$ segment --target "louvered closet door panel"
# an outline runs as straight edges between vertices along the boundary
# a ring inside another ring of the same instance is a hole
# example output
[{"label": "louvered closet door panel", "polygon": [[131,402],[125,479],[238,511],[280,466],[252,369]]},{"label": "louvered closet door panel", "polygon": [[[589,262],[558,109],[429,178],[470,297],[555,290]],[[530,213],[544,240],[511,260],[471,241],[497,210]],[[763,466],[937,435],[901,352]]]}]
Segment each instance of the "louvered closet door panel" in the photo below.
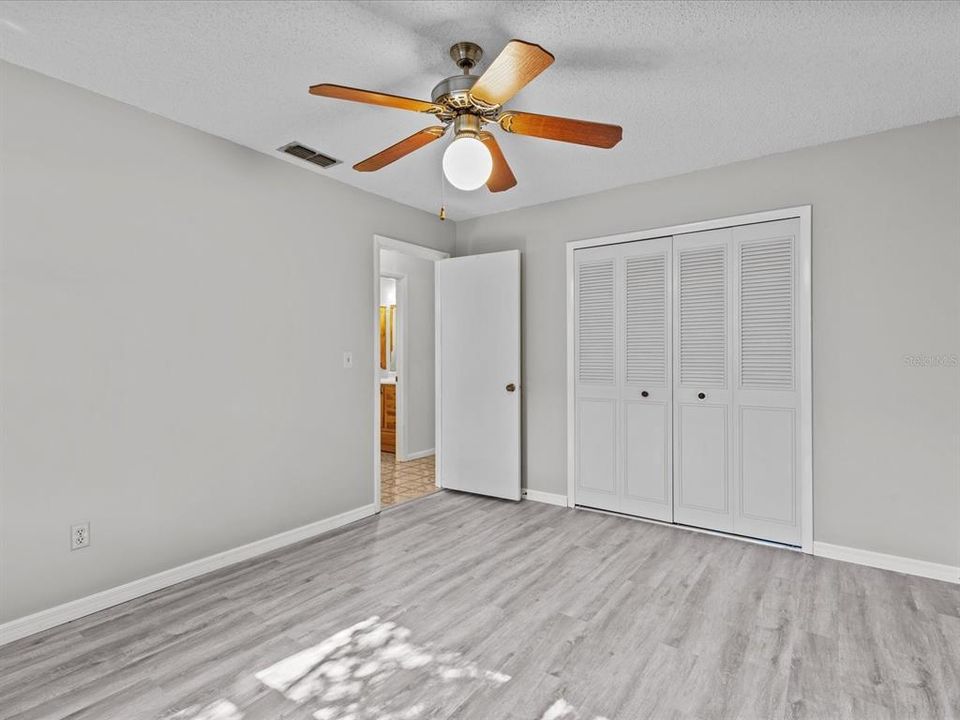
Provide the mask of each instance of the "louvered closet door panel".
[{"label": "louvered closet door panel", "polygon": [[673,246],[674,430],[674,513],[676,522],[728,532],[733,529],[731,384],[732,349],[730,308],[732,304],[730,247],[732,234],[730,228],[675,236]]},{"label": "louvered closet door panel", "polygon": [[704,247],[688,247],[679,251],[678,276],[680,280],[679,330],[680,380],[682,385],[701,388],[724,388],[727,384],[727,248],[725,244],[717,245],[708,244]]},{"label": "louvered closet door panel", "polygon": [[622,266],[623,284],[621,296],[623,325],[622,368],[623,485],[621,491],[621,510],[625,513],[667,521],[673,520],[672,485],[672,465],[671,300],[671,237],[629,243],[622,246]]},{"label": "louvered closet door panel", "polygon": [[734,394],[735,436],[734,456],[735,517],[734,526],[737,533],[795,545],[800,545],[799,438],[800,397],[797,376],[799,272],[797,257],[799,220],[786,220],[733,228],[732,249],[735,259],[734,357],[736,382]]},{"label": "louvered closet door panel", "polygon": [[619,512],[620,459],[619,454],[619,385],[618,340],[619,326],[617,302],[619,284],[618,247],[610,246],[575,251],[575,316],[576,462],[576,504]]},{"label": "louvered closet door panel", "polygon": [[616,361],[615,258],[610,257],[591,261],[585,260],[578,264],[577,289],[578,294],[577,321],[578,380],[580,384],[610,387],[615,385]]}]

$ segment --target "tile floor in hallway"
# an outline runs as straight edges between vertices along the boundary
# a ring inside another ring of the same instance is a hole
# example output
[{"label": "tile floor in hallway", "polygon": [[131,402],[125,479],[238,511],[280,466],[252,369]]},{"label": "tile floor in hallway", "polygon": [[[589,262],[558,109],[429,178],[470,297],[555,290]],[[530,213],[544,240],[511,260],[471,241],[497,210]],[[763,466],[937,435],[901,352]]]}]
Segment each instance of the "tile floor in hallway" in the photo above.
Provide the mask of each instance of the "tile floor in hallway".
[{"label": "tile floor in hallway", "polygon": [[424,496],[437,490],[435,482],[435,455],[399,463],[393,453],[381,453],[381,506],[386,507]]}]

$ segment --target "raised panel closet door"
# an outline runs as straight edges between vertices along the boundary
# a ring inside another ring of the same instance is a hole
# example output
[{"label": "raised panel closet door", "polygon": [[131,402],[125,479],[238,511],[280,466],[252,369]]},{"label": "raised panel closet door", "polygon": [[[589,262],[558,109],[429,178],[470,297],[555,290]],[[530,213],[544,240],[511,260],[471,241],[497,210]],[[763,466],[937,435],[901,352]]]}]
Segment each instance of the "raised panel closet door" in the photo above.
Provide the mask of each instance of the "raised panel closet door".
[{"label": "raised panel closet door", "polygon": [[575,251],[575,388],[576,396],[575,457],[575,495],[577,504],[612,511],[620,511],[619,490],[619,394],[617,290],[618,284],[618,247],[608,246]]},{"label": "raised panel closet door", "polygon": [[733,228],[736,301],[734,340],[736,385],[734,394],[735,432],[735,512],[734,529],[737,533],[793,545],[801,544],[799,469],[799,434],[800,394],[797,376],[799,336],[798,310],[800,285],[797,252],[799,237],[799,220],[784,220]]},{"label": "raised panel closet door", "polygon": [[671,314],[671,237],[629,243],[622,246],[623,289],[621,294],[623,315],[622,440],[623,482],[621,490],[621,512],[666,521],[673,521],[672,474],[672,449]]},{"label": "raised panel closet door", "polygon": [[730,228],[675,236],[673,241],[674,429],[674,520],[678,523],[731,532],[734,524],[732,500],[731,342]]}]

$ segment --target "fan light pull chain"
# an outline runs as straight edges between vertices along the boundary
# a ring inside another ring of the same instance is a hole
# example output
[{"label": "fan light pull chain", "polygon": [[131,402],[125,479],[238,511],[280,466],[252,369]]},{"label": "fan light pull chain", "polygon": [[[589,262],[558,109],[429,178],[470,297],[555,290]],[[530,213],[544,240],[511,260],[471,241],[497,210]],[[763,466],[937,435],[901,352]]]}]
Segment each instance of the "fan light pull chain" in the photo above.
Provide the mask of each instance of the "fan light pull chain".
[{"label": "fan light pull chain", "polygon": [[440,203],[439,218],[441,221],[445,221],[446,215],[444,200],[444,177],[443,170],[441,164],[440,171]]}]

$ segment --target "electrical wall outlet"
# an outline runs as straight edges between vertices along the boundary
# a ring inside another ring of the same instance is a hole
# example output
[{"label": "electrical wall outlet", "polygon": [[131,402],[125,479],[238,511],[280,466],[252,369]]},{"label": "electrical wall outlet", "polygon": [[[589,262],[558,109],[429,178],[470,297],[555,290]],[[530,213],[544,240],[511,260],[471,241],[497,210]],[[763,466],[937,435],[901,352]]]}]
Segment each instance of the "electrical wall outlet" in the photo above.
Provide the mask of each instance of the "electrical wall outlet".
[{"label": "electrical wall outlet", "polygon": [[343,367],[348,369],[353,367],[353,353],[350,351],[345,351],[343,354]]},{"label": "electrical wall outlet", "polygon": [[82,549],[89,546],[90,542],[90,523],[84,523],[75,525],[71,527],[71,550],[75,550]]}]

